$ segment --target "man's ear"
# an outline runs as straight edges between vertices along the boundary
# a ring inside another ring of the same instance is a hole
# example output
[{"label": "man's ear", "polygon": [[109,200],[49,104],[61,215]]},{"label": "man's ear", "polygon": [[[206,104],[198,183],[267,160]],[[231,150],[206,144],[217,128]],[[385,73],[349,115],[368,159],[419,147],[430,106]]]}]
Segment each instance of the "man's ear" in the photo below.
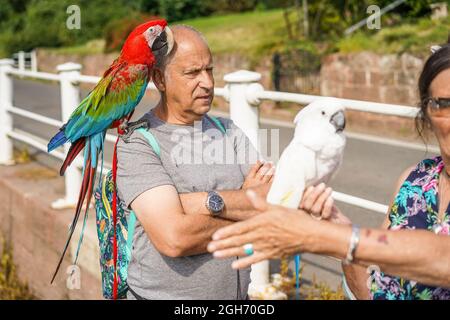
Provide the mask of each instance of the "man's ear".
[{"label": "man's ear", "polygon": [[165,90],[165,82],[164,75],[163,71],[158,68],[154,68],[152,72],[152,79],[156,87],[159,91],[164,92]]}]

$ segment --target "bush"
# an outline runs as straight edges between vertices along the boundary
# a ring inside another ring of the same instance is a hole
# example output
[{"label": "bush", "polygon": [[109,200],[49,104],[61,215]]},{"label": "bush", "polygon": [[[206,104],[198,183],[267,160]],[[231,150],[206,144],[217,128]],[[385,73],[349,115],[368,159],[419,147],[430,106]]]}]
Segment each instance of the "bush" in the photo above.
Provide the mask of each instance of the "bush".
[{"label": "bush", "polygon": [[184,0],[158,0],[158,6],[159,14],[170,22],[193,18],[200,16],[209,14],[208,10],[207,5],[210,1]]}]

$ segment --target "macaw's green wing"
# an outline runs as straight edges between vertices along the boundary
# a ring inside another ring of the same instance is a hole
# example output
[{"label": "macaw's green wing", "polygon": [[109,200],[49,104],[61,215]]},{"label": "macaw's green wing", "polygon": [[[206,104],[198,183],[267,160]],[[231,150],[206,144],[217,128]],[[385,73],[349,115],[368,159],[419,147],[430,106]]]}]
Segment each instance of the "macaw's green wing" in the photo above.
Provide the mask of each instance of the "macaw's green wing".
[{"label": "macaw's green wing", "polygon": [[77,140],[82,137],[90,136],[106,130],[115,121],[121,119],[132,112],[142,98],[144,94],[149,81],[149,70],[147,65],[129,65],[125,63],[115,63],[105,73],[103,77],[96,86],[80,104],[72,114],[64,129],[65,136],[72,142]]}]

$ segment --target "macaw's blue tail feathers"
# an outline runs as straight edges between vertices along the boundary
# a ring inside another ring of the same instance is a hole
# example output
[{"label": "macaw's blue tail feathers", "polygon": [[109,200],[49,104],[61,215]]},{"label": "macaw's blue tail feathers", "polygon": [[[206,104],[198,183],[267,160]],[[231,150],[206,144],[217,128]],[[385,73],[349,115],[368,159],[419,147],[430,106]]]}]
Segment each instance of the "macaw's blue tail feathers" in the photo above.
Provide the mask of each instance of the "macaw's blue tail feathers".
[{"label": "macaw's blue tail feathers", "polygon": [[50,152],[55,149],[62,145],[68,141],[68,139],[65,135],[63,128],[50,140],[50,141],[48,144],[48,152]]}]

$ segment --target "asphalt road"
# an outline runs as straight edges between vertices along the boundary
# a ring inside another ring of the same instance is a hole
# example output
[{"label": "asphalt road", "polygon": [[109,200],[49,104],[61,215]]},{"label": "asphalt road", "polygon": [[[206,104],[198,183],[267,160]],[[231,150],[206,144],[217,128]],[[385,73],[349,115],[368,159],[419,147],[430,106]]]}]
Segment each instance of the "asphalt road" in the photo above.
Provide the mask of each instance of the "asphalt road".
[{"label": "asphalt road", "polygon": [[[335,178],[329,185],[335,190],[384,204],[389,203],[397,178],[404,169],[426,157],[433,156],[434,154],[402,147],[386,145],[358,139],[348,139],[343,165]],[[49,83],[18,79],[14,81],[14,106],[56,119],[61,119],[59,86]],[[325,281],[334,287],[340,282],[341,269],[338,262],[322,257],[317,257],[309,254],[302,257],[306,264],[304,272],[306,281],[311,281],[314,274],[319,281]],[[379,226],[384,218],[384,215],[344,204],[339,203],[341,210],[351,218],[357,225],[375,227]],[[38,136],[46,140],[53,136],[57,129],[19,116],[14,116],[14,127]],[[291,139],[293,134],[293,128],[262,124],[261,128],[274,129],[279,129],[280,143],[280,153]],[[156,100],[156,93],[142,100],[134,117],[137,118],[152,107]],[[35,155],[47,164],[56,167],[61,163],[41,152],[34,150]],[[105,159],[111,158],[107,153]],[[83,94],[88,93],[84,89]]]}]

